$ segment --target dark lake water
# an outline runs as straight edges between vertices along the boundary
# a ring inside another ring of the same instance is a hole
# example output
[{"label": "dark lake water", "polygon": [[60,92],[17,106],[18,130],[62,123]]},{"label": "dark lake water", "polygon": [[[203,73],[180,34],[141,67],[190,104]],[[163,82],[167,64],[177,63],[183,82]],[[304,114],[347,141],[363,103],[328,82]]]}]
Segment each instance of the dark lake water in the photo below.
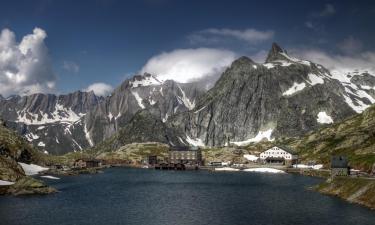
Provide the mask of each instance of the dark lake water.
[{"label": "dark lake water", "polygon": [[0,225],[11,225],[60,225],[64,224],[75,225],[111,225],[115,224],[158,225],[212,224],[217,225],[324,225],[375,225],[375,212],[360,206],[350,204],[337,198],[322,195],[305,188],[320,183],[320,179],[295,175],[266,174],[239,172],[230,173],[226,172],[215,173],[207,171],[161,171],[137,169],[112,168],[105,170],[104,174],[63,177],[59,180],[46,180],[47,183],[59,189],[61,193],[45,196],[11,197],[0,197]]}]

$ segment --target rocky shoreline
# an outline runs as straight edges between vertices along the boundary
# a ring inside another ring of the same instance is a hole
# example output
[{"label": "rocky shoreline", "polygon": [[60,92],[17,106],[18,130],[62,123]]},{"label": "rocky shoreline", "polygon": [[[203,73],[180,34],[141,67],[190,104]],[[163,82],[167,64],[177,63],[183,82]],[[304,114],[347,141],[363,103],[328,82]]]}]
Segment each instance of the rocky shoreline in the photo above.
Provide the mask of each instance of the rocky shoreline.
[{"label": "rocky shoreline", "polygon": [[26,195],[37,194],[41,195],[46,194],[56,193],[57,191],[56,189],[48,186],[43,182],[34,178],[26,176],[11,185],[6,185],[0,186],[0,195],[15,195],[13,196]]},{"label": "rocky shoreline", "polygon": [[334,196],[339,197],[349,202],[359,204],[369,208],[375,210],[375,178],[367,178],[341,177],[337,177],[333,179],[329,179],[313,188],[315,190],[321,193]]}]

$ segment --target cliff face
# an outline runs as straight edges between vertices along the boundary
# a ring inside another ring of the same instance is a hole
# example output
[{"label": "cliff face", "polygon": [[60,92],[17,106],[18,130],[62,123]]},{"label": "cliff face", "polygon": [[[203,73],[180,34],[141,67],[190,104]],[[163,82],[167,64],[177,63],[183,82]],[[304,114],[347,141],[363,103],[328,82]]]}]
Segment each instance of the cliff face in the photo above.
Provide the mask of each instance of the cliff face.
[{"label": "cliff face", "polygon": [[[155,135],[158,133],[165,133],[165,124],[169,119],[173,115],[188,111],[194,108],[197,100],[205,90],[195,83],[184,84],[180,84],[173,81],[168,81],[162,82],[150,74],[145,74],[136,76],[125,81],[107,98],[85,116],[84,121],[87,136],[91,138],[92,146],[110,137],[122,129],[122,132],[130,127],[136,128],[133,131],[138,133],[131,134],[132,130],[129,130],[128,136],[138,136],[138,140],[142,139],[146,140],[152,137],[156,137],[155,141],[160,141],[160,137]],[[154,130],[148,128],[146,123],[140,124],[138,120],[140,116],[146,120],[152,120],[158,123]],[[132,123],[138,123],[139,127]],[[142,128],[146,130],[141,132]],[[129,141],[133,140],[131,137]]]},{"label": "cliff face", "polygon": [[213,88],[203,95],[199,100],[193,110],[186,113],[177,115],[170,121],[171,125],[180,127],[185,133],[180,138],[184,140],[182,144],[192,144],[191,140],[210,146],[221,146],[229,144],[244,145],[264,139],[272,140],[276,138],[300,136],[327,124],[337,122],[361,112],[375,101],[371,96],[372,90],[365,86],[363,82],[369,85],[374,80],[372,75],[362,74],[344,76],[332,74],[321,65],[291,57],[284,50],[274,43],[264,64],[259,64],[246,57],[242,57],[235,61],[222,75]]},{"label": "cliff face", "polygon": [[82,92],[78,91],[73,93],[65,95],[39,94],[35,94],[28,96],[14,96],[6,99],[0,100],[1,107],[0,112],[1,117],[6,121],[7,126],[15,130],[24,137],[37,148],[47,153],[56,154],[82,149],[89,144],[85,138],[84,131],[82,126],[81,119],[88,111],[94,108],[102,99],[98,97],[92,92]]}]

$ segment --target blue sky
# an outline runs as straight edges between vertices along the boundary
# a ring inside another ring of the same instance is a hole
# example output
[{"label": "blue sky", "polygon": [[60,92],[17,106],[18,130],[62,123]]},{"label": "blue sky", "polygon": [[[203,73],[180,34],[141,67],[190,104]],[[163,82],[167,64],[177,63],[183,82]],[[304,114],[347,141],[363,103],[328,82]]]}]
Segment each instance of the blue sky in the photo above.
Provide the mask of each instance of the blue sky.
[{"label": "blue sky", "polygon": [[[135,1],[98,0],[94,1],[51,1],[47,0],[23,1],[1,1],[0,14],[0,28],[9,30],[14,33],[18,43],[26,35],[33,33],[33,29],[37,27],[45,32],[44,44],[48,50],[48,62],[51,68],[43,71],[47,73],[52,71],[53,76],[46,75],[42,78],[28,79],[28,89],[33,82],[41,82],[45,79],[55,82],[53,90],[59,94],[85,88],[93,83],[104,82],[114,87],[133,74],[141,70],[151,57],[156,57],[163,52],[169,53],[181,49],[197,49],[201,48],[225,50],[234,53],[235,57],[245,55],[261,59],[274,41],[279,43],[285,48],[305,56],[310,56],[306,51],[317,51],[336,61],[342,57],[352,58],[361,57],[367,52],[372,53],[375,49],[374,39],[375,3],[370,1],[224,1],[141,0]],[[173,57],[183,57],[185,52],[158,59],[163,60]],[[202,58],[209,54],[218,54],[205,51]],[[2,81],[0,68],[0,83],[6,85],[6,81]],[[2,94],[14,94],[11,90]],[[186,57],[193,57],[194,52]],[[9,61],[7,67],[11,66]]]}]

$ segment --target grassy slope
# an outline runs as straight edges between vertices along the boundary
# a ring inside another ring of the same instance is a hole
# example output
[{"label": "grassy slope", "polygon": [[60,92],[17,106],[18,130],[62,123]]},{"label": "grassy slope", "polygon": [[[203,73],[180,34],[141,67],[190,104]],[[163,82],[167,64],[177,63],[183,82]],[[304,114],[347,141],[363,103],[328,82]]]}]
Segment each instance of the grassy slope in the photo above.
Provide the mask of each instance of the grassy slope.
[{"label": "grassy slope", "polygon": [[326,194],[337,196],[346,200],[350,202],[357,203],[375,209],[375,181],[373,178],[372,180],[363,178],[338,177],[330,181],[325,182],[317,186],[315,189],[320,192]]},{"label": "grassy slope", "polygon": [[361,114],[355,116],[337,124],[329,125],[317,131],[308,134],[300,138],[287,138],[275,141],[274,143],[266,142],[260,143],[247,146],[246,149],[250,151],[260,151],[265,149],[274,145],[283,145],[290,146],[299,153],[301,160],[305,162],[310,161],[314,161],[328,165],[330,160],[330,155],[345,155],[349,157],[350,164],[353,168],[360,169],[369,172],[371,171],[375,162],[375,105],[374,105]]}]

